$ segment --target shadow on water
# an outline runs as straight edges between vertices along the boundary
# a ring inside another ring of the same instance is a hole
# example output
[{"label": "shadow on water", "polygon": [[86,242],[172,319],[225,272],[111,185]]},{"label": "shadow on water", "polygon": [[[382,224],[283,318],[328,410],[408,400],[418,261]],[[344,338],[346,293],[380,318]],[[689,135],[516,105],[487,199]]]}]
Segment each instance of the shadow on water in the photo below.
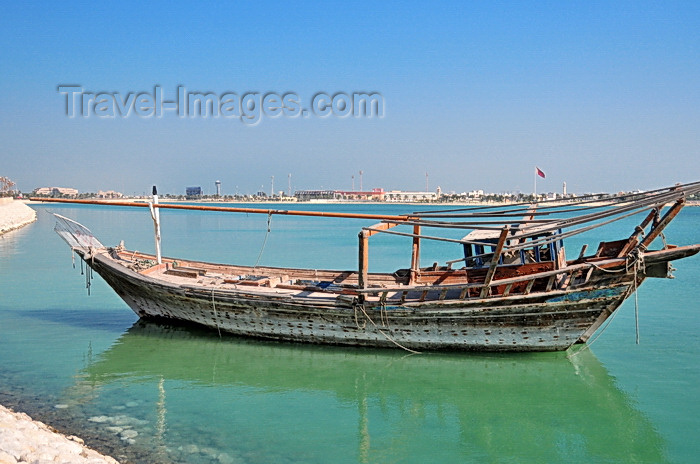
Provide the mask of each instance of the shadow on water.
[{"label": "shadow on water", "polygon": [[40,309],[26,309],[15,311],[14,314],[19,317],[28,318],[44,322],[54,323],[77,328],[115,332],[121,332],[138,318],[135,314],[122,308],[111,309],[103,308],[74,309],[60,308],[44,308]]},{"label": "shadow on water", "polygon": [[434,354],[410,355],[394,350],[354,349],[271,343],[224,337],[194,328],[138,321],[107,350],[99,355],[76,377],[76,383],[63,394],[66,411],[89,419],[99,433],[141,450],[148,449],[150,462],[303,462],[500,462],[514,460],[518,462],[664,462],[664,443],[647,418],[638,411],[589,349],[572,356],[561,353],[502,355]]}]

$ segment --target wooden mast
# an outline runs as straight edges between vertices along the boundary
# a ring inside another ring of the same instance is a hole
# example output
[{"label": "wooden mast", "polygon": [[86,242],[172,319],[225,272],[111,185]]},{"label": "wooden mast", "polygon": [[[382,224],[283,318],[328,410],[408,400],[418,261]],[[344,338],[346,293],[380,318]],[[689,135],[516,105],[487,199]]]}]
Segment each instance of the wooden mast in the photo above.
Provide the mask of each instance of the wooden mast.
[{"label": "wooden mast", "polygon": [[162,264],[161,249],[161,239],[160,216],[160,212],[158,208],[158,198],[156,186],[154,184],[152,191],[152,201],[149,205],[150,212],[154,223],[155,246],[156,250],[156,258],[157,264]]}]

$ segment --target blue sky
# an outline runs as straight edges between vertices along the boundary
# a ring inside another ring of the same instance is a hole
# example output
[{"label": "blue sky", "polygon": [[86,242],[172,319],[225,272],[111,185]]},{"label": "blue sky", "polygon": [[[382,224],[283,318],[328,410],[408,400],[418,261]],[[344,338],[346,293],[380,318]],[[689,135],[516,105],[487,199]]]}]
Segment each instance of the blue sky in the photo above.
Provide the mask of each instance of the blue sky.
[{"label": "blue sky", "polygon": [[[24,192],[42,186],[69,186],[83,191],[116,190],[129,194],[146,192],[155,183],[162,192],[184,193],[184,187],[198,185],[211,194],[218,178],[225,194],[269,191],[271,175],[275,177],[276,190],[286,190],[290,173],[293,189],[350,188],[362,169],[364,188],[423,190],[427,171],[431,190],[439,186],[445,191],[532,191],[534,166],[539,166],[548,176],[538,181],[538,191],[559,191],[564,181],[572,192],[612,191],[655,187],[700,179],[700,2],[384,2],[289,2],[163,3],[116,2],[5,4],[0,15],[0,83],[4,100],[0,112],[0,174],[12,178]],[[378,92],[384,99],[384,117],[263,117],[255,126],[227,118],[177,117],[173,112],[160,117],[66,117],[65,98],[56,87],[71,84],[96,93],[152,92],[158,84],[167,98],[174,97],[180,84],[190,91],[245,94],[296,93],[306,108],[316,93]]]}]

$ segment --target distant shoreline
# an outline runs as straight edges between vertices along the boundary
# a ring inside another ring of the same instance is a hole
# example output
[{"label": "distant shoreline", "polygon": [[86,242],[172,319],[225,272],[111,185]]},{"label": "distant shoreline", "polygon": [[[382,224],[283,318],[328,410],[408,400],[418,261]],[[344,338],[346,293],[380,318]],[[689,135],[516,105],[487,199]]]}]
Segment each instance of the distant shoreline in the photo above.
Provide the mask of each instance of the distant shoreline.
[{"label": "distant shoreline", "polygon": [[[508,206],[522,203],[518,202],[475,201],[471,202],[458,201],[452,202],[404,202],[382,201],[348,201],[326,200],[304,201],[286,201],[262,200],[258,201],[234,200],[200,199],[177,199],[159,198],[159,203],[193,203],[242,204],[253,205],[257,204],[264,205],[268,204],[301,205],[388,205],[400,206],[402,205],[411,206],[469,206],[473,207],[484,206]],[[148,203],[151,199],[142,197],[126,197],[117,199],[84,198],[86,200],[94,200],[106,203],[133,202],[136,203]],[[27,204],[40,204],[44,202],[38,200],[33,200],[23,199],[18,201]],[[688,200],[685,206],[700,206],[700,200]],[[551,206],[565,205],[571,203],[566,201],[546,203]],[[592,207],[596,203],[591,203]]]}]

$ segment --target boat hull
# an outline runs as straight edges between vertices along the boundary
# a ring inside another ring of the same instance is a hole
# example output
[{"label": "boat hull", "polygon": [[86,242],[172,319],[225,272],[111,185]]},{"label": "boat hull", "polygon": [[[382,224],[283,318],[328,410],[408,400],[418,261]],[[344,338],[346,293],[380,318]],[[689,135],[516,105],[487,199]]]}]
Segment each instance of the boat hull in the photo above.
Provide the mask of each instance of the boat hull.
[{"label": "boat hull", "polygon": [[295,296],[245,289],[226,290],[198,286],[178,285],[145,276],[115,262],[106,254],[97,253],[85,260],[141,318],[161,318],[202,325],[219,331],[237,335],[295,342],[378,347],[402,347],[414,350],[517,351],[554,351],[565,350],[575,343],[583,341],[629,296],[632,285],[632,276],[618,279],[604,287],[593,286],[567,291],[553,291],[506,297],[393,304],[390,300],[382,304],[367,302],[363,304],[331,294],[324,298]]}]

